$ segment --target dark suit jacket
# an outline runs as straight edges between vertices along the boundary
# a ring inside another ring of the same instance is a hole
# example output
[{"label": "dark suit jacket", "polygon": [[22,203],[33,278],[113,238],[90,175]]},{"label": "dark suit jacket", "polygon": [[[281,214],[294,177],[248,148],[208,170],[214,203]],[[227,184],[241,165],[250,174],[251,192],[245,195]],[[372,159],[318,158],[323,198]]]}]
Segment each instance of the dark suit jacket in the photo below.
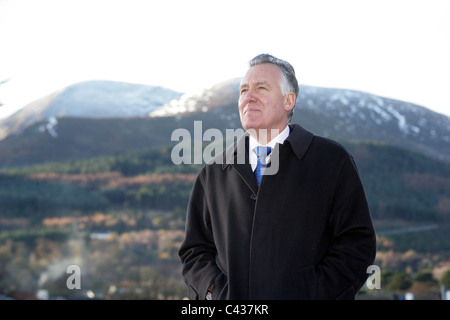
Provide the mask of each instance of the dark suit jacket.
[{"label": "dark suit jacket", "polygon": [[214,284],[213,299],[353,299],[367,279],[367,268],[373,263],[376,252],[375,235],[364,190],[352,156],[339,144],[331,140],[314,135],[298,125],[290,125],[290,136],[272,152],[279,152],[279,168],[277,174],[264,176],[259,190],[249,163],[236,163],[237,150],[247,150],[248,136],[243,136],[229,149],[200,171],[193,187],[187,211],[186,224],[186,236],[179,250],[183,277],[188,287],[190,299],[204,299],[209,285]]}]

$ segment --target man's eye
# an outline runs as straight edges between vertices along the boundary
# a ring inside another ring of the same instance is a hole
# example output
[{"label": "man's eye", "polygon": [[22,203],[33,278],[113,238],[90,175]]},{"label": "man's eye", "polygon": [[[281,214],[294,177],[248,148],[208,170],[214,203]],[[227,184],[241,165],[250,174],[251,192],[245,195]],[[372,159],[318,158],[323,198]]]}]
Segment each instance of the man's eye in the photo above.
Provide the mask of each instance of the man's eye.
[{"label": "man's eye", "polygon": [[241,95],[247,92],[249,90],[245,89],[242,89],[240,93]]}]

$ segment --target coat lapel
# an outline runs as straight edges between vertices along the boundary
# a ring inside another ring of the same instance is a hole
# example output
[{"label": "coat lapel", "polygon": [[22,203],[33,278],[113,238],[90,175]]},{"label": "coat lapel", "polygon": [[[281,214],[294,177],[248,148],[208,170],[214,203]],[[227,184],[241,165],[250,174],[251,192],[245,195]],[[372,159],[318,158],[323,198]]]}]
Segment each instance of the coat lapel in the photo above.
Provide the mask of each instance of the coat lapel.
[{"label": "coat lapel", "polygon": [[[255,195],[258,193],[258,186],[249,161],[248,146],[249,134],[245,133],[231,146],[225,151],[222,166],[224,171],[229,165],[233,167]],[[291,146],[294,152],[299,159],[302,159],[313,139],[313,134],[297,124],[293,125],[290,125],[290,134],[286,140]],[[278,147],[272,152],[279,152],[279,147]],[[268,166],[270,166],[270,161]]]},{"label": "coat lapel", "polygon": [[231,146],[226,150],[224,164],[223,162],[222,168],[225,169],[229,165],[233,167],[251,190],[256,195],[258,190],[258,186],[253,172],[249,161],[248,148],[248,133],[246,133],[238,139],[238,141]]},{"label": "coat lapel", "polygon": [[290,126],[290,133],[286,141],[291,144],[292,149],[298,158],[298,159],[302,159],[310,145],[312,141],[314,135],[299,125],[295,124]]}]

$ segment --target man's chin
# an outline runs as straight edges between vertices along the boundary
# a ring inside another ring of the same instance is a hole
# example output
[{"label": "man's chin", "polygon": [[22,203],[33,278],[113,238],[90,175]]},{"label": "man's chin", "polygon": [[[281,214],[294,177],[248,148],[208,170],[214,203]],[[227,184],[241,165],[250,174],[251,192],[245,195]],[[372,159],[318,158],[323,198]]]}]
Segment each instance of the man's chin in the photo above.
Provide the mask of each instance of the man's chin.
[{"label": "man's chin", "polygon": [[262,128],[264,127],[260,121],[255,121],[249,120],[243,124],[243,128],[246,130],[258,130]]}]

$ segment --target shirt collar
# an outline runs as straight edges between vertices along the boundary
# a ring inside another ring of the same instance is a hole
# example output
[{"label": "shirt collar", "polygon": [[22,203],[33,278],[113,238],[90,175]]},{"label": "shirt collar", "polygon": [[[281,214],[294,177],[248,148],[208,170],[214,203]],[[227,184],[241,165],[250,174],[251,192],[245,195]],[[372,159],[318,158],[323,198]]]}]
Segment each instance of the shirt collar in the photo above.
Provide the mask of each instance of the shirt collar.
[{"label": "shirt collar", "polygon": [[[277,143],[282,144],[283,144],[286,139],[289,135],[289,126],[286,126],[284,130],[275,137],[266,145],[264,146],[268,146],[273,149]],[[250,135],[249,138],[249,148],[250,152],[256,147],[261,145],[254,137]]]}]

